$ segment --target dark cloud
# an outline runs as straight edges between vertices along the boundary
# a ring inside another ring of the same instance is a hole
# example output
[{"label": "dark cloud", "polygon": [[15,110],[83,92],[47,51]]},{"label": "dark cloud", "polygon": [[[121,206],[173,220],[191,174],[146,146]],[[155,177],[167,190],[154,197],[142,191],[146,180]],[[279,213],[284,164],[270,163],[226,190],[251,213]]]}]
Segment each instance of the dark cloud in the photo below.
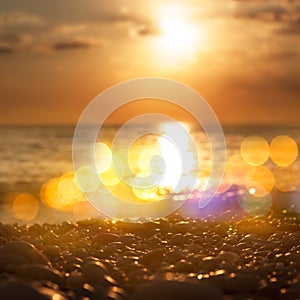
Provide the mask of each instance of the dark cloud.
[{"label": "dark cloud", "polygon": [[296,22],[300,21],[300,6],[299,1],[283,1],[279,2],[267,1],[254,1],[246,0],[242,1],[240,0],[235,7],[234,13],[234,17],[248,19],[265,21],[270,22]]},{"label": "dark cloud", "polygon": [[14,52],[12,51],[14,51],[12,47],[7,47],[3,46],[2,48],[0,45],[0,55],[3,54],[10,54]]},{"label": "dark cloud", "polygon": [[256,20],[269,21],[282,21],[288,12],[285,6],[276,4],[261,2],[258,3],[253,1],[241,1],[244,2],[237,6],[235,12],[234,11],[234,16],[238,18],[244,18]]},{"label": "dark cloud", "polygon": [[274,30],[274,33],[285,35],[300,35],[300,19],[299,22],[294,22],[287,24],[286,24],[282,26],[278,29]]},{"label": "dark cloud", "polygon": [[94,46],[93,44],[87,41],[63,41],[65,42],[60,42],[56,43],[53,45],[53,49],[59,51],[67,50],[80,49],[86,49],[90,48]]}]

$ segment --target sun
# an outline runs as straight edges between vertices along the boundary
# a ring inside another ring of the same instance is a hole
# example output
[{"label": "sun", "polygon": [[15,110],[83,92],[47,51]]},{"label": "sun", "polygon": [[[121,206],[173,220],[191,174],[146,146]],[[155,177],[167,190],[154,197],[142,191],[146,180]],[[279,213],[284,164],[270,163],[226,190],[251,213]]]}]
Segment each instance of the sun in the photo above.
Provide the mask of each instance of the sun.
[{"label": "sun", "polygon": [[160,34],[158,36],[155,42],[156,49],[159,54],[158,56],[164,63],[173,64],[180,63],[186,61],[194,61],[196,57],[197,53],[203,42],[203,28],[194,22],[191,17],[187,7],[179,5],[166,6],[160,7],[158,15],[158,25]]}]

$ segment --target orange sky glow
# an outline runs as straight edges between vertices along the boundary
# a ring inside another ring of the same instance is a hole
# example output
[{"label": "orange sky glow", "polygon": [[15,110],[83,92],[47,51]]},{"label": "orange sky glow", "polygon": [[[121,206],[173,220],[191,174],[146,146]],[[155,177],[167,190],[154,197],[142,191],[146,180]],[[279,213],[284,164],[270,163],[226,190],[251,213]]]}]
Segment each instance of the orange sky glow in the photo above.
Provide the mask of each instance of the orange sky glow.
[{"label": "orange sky glow", "polygon": [[[185,83],[200,93],[210,104],[223,124],[266,124],[273,123],[289,125],[299,124],[300,98],[300,4],[299,0],[263,1],[259,0],[247,1],[203,1],[120,1],[91,0],[86,1],[30,0],[0,2],[0,124],[75,124],[85,106],[103,90],[118,82],[139,77],[165,77]],[[129,106],[121,113],[116,112],[110,121],[117,124],[143,111],[145,106]],[[183,112],[174,107],[172,114],[175,118],[186,119]],[[149,102],[147,110],[157,112],[159,105]]]}]

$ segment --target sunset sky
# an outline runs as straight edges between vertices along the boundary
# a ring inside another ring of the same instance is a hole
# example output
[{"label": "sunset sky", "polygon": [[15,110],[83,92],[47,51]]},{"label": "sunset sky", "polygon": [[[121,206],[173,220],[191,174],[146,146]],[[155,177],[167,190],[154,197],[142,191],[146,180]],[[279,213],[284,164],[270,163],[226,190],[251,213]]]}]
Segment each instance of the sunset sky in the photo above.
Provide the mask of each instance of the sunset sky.
[{"label": "sunset sky", "polygon": [[[0,2],[0,124],[71,124],[76,122],[85,106],[104,89],[118,82],[138,77],[150,76],[167,77],[190,85],[206,98],[223,124],[253,123],[264,124],[273,123],[289,125],[300,124],[300,0],[240,0],[202,0],[168,1],[145,0],[141,1],[77,0],[12,0]],[[119,116],[113,121],[121,121]]]}]

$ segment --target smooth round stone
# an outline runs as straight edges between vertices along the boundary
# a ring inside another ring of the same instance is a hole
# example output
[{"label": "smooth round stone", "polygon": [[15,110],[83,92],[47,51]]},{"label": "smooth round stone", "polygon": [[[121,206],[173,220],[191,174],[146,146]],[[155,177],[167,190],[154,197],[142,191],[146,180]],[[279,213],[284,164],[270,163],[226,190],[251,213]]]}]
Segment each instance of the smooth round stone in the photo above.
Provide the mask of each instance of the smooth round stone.
[{"label": "smooth round stone", "polygon": [[165,250],[163,249],[156,249],[152,251],[149,251],[151,252],[145,254],[139,259],[140,263],[146,265],[146,266],[154,262],[161,262],[163,259],[165,254]]},{"label": "smooth round stone", "polygon": [[118,251],[118,247],[115,245],[110,245],[110,244],[106,246],[103,250],[104,255],[108,257],[114,254]]},{"label": "smooth round stone", "polygon": [[96,237],[94,239],[94,243],[101,245],[109,244],[109,243],[117,241],[119,237],[118,235],[110,233],[98,233]]},{"label": "smooth round stone", "polygon": [[193,253],[199,253],[201,251],[202,247],[199,245],[195,243],[192,243],[185,248],[186,249],[190,252]]},{"label": "smooth round stone", "polygon": [[3,247],[3,251],[9,253],[16,253],[22,255],[26,254],[29,250],[33,249],[34,247],[33,245],[27,242],[23,241],[13,241],[8,243]]},{"label": "smooth round stone", "polygon": [[76,270],[71,273],[70,276],[67,277],[66,282],[66,286],[70,289],[76,291],[80,291],[82,288],[84,284],[84,279],[81,273],[80,273]]},{"label": "smooth round stone", "polygon": [[48,244],[57,244],[59,239],[58,235],[54,234],[56,233],[50,232],[46,232],[42,237],[45,243]]},{"label": "smooth round stone", "polygon": [[37,264],[47,265],[50,263],[48,259],[37,249],[31,244],[23,241],[14,241],[7,244],[3,247],[2,251],[7,253],[21,255],[25,257],[25,258],[29,260],[29,262]]},{"label": "smooth round stone", "polygon": [[71,230],[70,230],[62,235],[59,240],[60,240],[60,243],[64,243],[75,242],[78,238],[78,233],[73,229]]},{"label": "smooth round stone", "polygon": [[47,268],[48,267],[37,265],[25,265],[20,267],[17,271],[18,274],[25,279],[29,279],[40,280],[50,281],[60,286],[60,287],[64,287],[64,279],[60,272],[56,270]]},{"label": "smooth round stone", "polygon": [[106,267],[103,263],[99,262],[87,262],[82,268],[82,274],[85,280],[89,283],[102,283],[105,275],[107,275],[108,271]]},{"label": "smooth round stone", "polygon": [[186,242],[186,239],[184,235],[179,233],[174,235],[169,239],[171,240],[169,240],[171,245],[183,246]]},{"label": "smooth round stone", "polygon": [[201,283],[180,282],[170,281],[155,281],[148,284],[138,287],[129,298],[129,300],[177,300],[188,299],[186,300],[202,299],[219,300],[224,299],[220,289],[209,284]]},{"label": "smooth round stone", "polygon": [[240,263],[241,259],[239,255],[233,252],[225,251],[221,251],[217,256],[217,258],[222,259],[220,260],[224,261],[229,264],[236,264]]},{"label": "smooth round stone", "polygon": [[182,222],[175,223],[171,228],[174,232],[183,234],[190,231],[191,227],[191,224],[188,222],[180,221]]},{"label": "smooth round stone", "polygon": [[0,236],[9,238],[13,236],[19,236],[19,231],[13,226],[4,224],[0,224]]},{"label": "smooth round stone", "polygon": [[20,299],[25,300],[42,300],[42,298],[40,294],[32,287],[28,285],[18,282],[12,282],[0,288],[0,299],[7,300],[16,300]]},{"label": "smooth round stone", "polygon": [[174,270],[175,272],[184,273],[193,273],[195,270],[195,268],[191,263],[184,260],[181,260],[177,262],[174,266]]},{"label": "smooth round stone", "polygon": [[62,250],[58,247],[60,246],[54,245],[46,245],[44,249],[44,253],[49,256],[51,257],[55,257],[60,255],[61,251]]},{"label": "smooth round stone", "polygon": [[4,270],[12,266],[18,266],[30,263],[30,262],[27,258],[22,255],[11,253],[0,253],[0,269]]},{"label": "smooth round stone", "polygon": [[169,252],[166,252],[164,259],[164,261],[171,263],[169,264],[174,264],[178,261],[184,257],[183,253],[182,253],[178,251],[173,250]]},{"label": "smooth round stone", "polygon": [[83,259],[89,255],[87,251],[83,248],[75,248],[77,249],[73,249],[71,252],[74,257],[78,258]]},{"label": "smooth round stone", "polygon": [[134,235],[122,235],[118,237],[118,242],[122,242],[121,243],[129,245],[135,242],[136,238]]},{"label": "smooth round stone", "polygon": [[50,263],[48,259],[38,250],[36,248],[32,248],[34,249],[29,250],[27,254],[27,256],[32,263],[34,263],[44,265],[49,265]]},{"label": "smooth round stone", "polygon": [[219,268],[221,261],[219,258],[214,258],[216,257],[207,256],[209,257],[204,257],[202,258],[202,262],[200,264],[200,271],[204,272],[204,273],[218,269],[220,269]]}]

